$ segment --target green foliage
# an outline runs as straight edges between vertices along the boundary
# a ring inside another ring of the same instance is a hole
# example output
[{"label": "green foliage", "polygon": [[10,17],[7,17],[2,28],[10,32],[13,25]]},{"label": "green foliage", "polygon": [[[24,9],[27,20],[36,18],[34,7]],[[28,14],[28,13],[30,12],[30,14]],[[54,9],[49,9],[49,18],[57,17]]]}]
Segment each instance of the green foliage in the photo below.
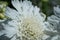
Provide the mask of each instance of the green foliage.
[{"label": "green foliage", "polygon": [[5,17],[4,13],[5,13],[6,8],[7,4],[7,2],[0,1],[0,19],[4,19]]}]

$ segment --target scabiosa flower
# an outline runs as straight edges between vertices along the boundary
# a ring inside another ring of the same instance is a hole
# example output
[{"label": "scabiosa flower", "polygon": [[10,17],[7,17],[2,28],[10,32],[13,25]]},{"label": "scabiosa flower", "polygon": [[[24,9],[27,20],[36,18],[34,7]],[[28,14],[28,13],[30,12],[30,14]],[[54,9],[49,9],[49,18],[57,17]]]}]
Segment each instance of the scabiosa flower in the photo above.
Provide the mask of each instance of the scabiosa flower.
[{"label": "scabiosa flower", "polygon": [[52,15],[48,17],[47,18],[47,22],[48,28],[46,29],[48,29],[46,33],[47,34],[51,37],[47,38],[47,40],[60,40],[60,9],[58,4],[56,7],[53,7],[54,11],[54,15]]},{"label": "scabiosa flower", "polygon": [[[6,14],[4,14],[13,20],[10,22],[7,23],[11,26],[12,25],[15,29],[10,31],[13,32],[12,34],[15,34],[16,33],[17,35],[16,34],[14,38],[12,38],[11,40],[41,40],[44,34],[43,30],[44,31],[44,27],[45,27],[44,22],[46,16],[42,12],[39,12],[40,11],[39,8],[37,6],[33,6],[31,2],[26,0],[22,2],[22,1],[18,1],[18,0],[12,0],[12,4],[16,8],[16,10],[9,8],[8,6],[6,10]],[[5,36],[9,36],[10,37],[11,33],[10,33],[10,35],[9,34]],[[15,38],[17,38],[15,39]],[[9,30],[9,29],[8,29]],[[15,30],[15,31],[14,30]],[[13,31],[14,31],[14,32]]]}]

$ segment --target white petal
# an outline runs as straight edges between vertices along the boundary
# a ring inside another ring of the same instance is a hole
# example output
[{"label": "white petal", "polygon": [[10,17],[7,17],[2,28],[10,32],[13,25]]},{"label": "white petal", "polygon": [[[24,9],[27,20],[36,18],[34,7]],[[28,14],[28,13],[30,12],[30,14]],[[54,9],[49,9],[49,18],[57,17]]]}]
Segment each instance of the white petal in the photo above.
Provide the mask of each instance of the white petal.
[{"label": "white petal", "polygon": [[60,9],[58,4],[57,7],[54,7],[54,12],[56,16],[60,17]]},{"label": "white petal", "polygon": [[53,39],[50,40],[59,40],[60,35],[59,37],[59,35],[57,35],[51,38]]},{"label": "white petal", "polygon": [[15,34],[16,34],[16,28],[8,25],[7,23],[7,25],[3,24],[4,28],[5,28],[4,33],[7,35],[4,35],[10,38]]},{"label": "white petal", "polygon": [[23,3],[19,2],[19,0],[12,0],[12,5],[19,11],[20,10],[21,11],[22,4]]},{"label": "white petal", "polygon": [[19,19],[19,15],[17,11],[12,9],[8,7],[7,6],[6,13],[5,15],[12,19],[18,20]]},{"label": "white petal", "polygon": [[16,36],[15,36],[10,40],[16,40]]},{"label": "white petal", "polygon": [[5,34],[3,29],[1,32],[0,30],[0,36]]}]

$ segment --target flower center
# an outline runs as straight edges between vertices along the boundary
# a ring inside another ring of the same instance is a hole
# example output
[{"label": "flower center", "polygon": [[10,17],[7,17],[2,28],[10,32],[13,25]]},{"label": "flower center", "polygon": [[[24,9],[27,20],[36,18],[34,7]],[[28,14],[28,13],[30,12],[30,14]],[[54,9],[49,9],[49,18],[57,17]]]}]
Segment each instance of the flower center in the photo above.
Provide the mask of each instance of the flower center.
[{"label": "flower center", "polygon": [[42,27],[43,27],[40,22],[37,21],[37,18],[33,17],[29,18],[25,18],[22,23],[21,25],[22,29],[21,28],[22,38],[24,40],[24,39],[37,40],[39,38],[41,38],[43,33],[42,31]]}]

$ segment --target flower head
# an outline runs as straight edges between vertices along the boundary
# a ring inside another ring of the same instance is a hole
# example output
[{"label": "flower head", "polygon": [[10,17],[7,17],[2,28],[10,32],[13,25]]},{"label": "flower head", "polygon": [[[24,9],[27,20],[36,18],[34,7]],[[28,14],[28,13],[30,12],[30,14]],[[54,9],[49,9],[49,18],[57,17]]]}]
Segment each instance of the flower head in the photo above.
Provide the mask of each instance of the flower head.
[{"label": "flower head", "polygon": [[[41,40],[42,36],[43,36],[44,26],[45,15],[41,12],[38,11],[40,11],[38,7],[37,6],[33,6],[31,2],[26,0],[22,2],[23,1],[13,0],[12,2],[13,6],[17,9],[15,10],[8,7],[7,8],[5,16],[6,15],[7,16],[16,22],[15,24],[14,22],[10,25],[14,24],[13,25],[17,27],[17,36],[15,37],[20,37],[17,39],[26,40]],[[17,23],[17,24],[16,25],[16,23]]]}]

